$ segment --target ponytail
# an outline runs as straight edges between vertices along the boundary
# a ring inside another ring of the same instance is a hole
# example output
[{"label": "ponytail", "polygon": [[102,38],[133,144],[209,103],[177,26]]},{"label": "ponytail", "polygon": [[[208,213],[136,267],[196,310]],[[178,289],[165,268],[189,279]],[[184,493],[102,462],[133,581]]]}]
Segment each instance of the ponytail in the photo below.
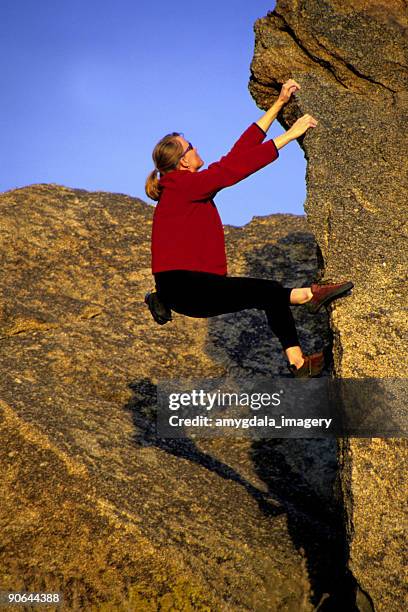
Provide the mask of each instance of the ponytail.
[{"label": "ponytail", "polygon": [[153,200],[158,201],[159,199],[161,190],[159,182],[158,175],[157,177],[158,171],[156,167],[152,172],[150,172],[146,180],[145,187],[145,192],[148,197]]},{"label": "ponytail", "polygon": [[145,187],[145,192],[148,197],[155,201],[159,200],[162,188],[159,181],[158,172],[162,176],[171,171],[177,169],[183,150],[182,144],[176,137],[183,134],[174,132],[163,137],[155,146],[152,156],[155,166],[154,170],[150,172],[146,180]]}]

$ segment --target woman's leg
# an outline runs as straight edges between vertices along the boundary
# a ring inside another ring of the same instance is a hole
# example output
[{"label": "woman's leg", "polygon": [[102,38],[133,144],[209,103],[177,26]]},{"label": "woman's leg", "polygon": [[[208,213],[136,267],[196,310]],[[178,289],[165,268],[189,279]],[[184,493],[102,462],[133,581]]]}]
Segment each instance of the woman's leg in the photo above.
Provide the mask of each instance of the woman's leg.
[{"label": "woman's leg", "polygon": [[[306,288],[295,288],[291,290],[290,297],[290,303],[294,305],[298,305],[307,303],[311,300],[313,295],[310,287]],[[284,351],[289,363],[295,365],[298,369],[302,366],[304,362],[303,353],[300,346],[295,346],[291,347],[287,347]]]},{"label": "woman's leg", "polygon": [[290,303],[294,305],[304,304],[308,302],[312,299],[313,295],[310,287],[305,288],[296,288],[292,289],[290,296]]},{"label": "woman's leg", "polygon": [[253,308],[264,309],[269,326],[280,341],[289,361],[299,367],[304,363],[293,317],[290,307],[290,303],[306,303],[308,294],[306,289],[292,289],[284,288],[278,281],[248,277],[232,277],[202,272],[196,272],[181,270],[177,270],[156,274],[156,284],[159,296],[173,311],[193,317],[208,317]]}]

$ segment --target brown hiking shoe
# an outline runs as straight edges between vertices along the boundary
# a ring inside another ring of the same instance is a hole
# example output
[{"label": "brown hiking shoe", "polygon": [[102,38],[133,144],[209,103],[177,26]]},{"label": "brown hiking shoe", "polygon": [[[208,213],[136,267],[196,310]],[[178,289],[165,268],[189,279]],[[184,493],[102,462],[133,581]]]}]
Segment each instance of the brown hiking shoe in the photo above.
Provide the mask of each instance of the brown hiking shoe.
[{"label": "brown hiking shoe", "polygon": [[303,365],[299,369],[293,364],[289,364],[288,368],[292,375],[297,378],[308,377],[316,377],[320,375],[325,366],[325,360],[323,351],[307,356],[303,354],[304,361]]},{"label": "brown hiking shoe", "polygon": [[311,300],[305,304],[309,311],[314,314],[320,310],[322,306],[327,304],[341,296],[354,287],[354,284],[350,281],[334,284],[312,284],[311,289],[313,296]]}]

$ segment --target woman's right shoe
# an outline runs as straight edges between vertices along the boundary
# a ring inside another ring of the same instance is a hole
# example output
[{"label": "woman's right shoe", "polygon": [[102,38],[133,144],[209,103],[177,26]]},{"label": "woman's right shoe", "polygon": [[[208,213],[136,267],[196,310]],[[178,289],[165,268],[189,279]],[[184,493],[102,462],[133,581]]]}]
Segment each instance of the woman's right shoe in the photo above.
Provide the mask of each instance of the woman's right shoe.
[{"label": "woman's right shoe", "polygon": [[305,304],[310,313],[316,314],[320,310],[323,305],[327,305],[335,299],[340,297],[352,289],[355,285],[350,281],[334,284],[311,284],[312,299]]},{"label": "woman's right shoe", "polygon": [[316,377],[320,375],[325,366],[325,359],[323,351],[308,356],[303,354],[304,363],[299,369],[293,364],[288,364],[288,368],[289,370],[295,378],[312,377]]}]

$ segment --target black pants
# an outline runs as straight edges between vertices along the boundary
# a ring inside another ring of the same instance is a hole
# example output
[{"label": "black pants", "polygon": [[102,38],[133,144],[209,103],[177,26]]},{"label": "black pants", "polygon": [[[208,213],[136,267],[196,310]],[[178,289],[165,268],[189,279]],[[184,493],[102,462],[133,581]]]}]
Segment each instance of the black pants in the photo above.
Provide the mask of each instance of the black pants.
[{"label": "black pants", "polygon": [[283,349],[300,345],[292,313],[290,307],[290,297],[291,289],[283,287],[278,281],[249,277],[230,277],[211,273],[182,270],[171,270],[154,274],[158,296],[163,301],[175,312],[192,317],[204,318],[254,308],[264,310],[271,329],[281,342]]}]

